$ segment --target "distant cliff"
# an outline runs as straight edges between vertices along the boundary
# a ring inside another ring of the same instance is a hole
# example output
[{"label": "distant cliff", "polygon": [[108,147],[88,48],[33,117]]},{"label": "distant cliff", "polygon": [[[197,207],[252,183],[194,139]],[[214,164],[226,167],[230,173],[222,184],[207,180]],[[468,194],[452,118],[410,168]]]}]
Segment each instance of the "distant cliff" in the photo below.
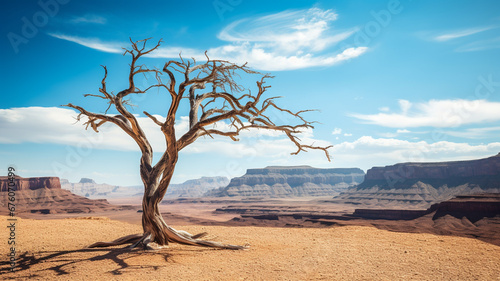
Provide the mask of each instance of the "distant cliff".
[{"label": "distant cliff", "polygon": [[315,168],[308,166],[297,166],[283,167],[275,166],[262,169],[249,169],[245,175],[241,177],[233,178],[227,187],[226,187],[205,195],[210,196],[248,196],[271,197],[315,196],[329,196],[337,194],[341,191],[352,185],[360,184],[364,177],[364,172],[358,168],[343,168],[323,169]]},{"label": "distant cliff", "polygon": [[128,187],[105,184],[106,183],[100,184],[96,183],[93,179],[86,178],[82,178],[78,183],[71,183],[66,179],[61,179],[61,186],[62,188],[70,191],[75,194],[89,198],[110,198],[127,197],[131,197],[137,195],[143,191],[143,186],[132,186]]},{"label": "distant cliff", "polygon": [[[97,184],[94,180],[86,178],[82,178],[79,183],[71,183],[65,179],[60,180],[62,188],[70,191],[75,194],[89,198],[119,198],[141,196],[141,198],[144,191],[144,186],[118,186],[106,184]],[[180,184],[170,184],[165,197],[171,198],[182,197],[202,197],[204,193],[213,189],[227,186],[229,182],[229,179],[225,177],[202,177],[202,178],[190,180]]]},{"label": "distant cliff", "polygon": [[[61,185],[60,181],[58,177],[42,177],[24,178],[16,176],[14,179],[14,182],[16,190],[34,190],[42,188],[53,189],[61,189]],[[10,182],[8,177],[3,177],[3,175],[0,179],[0,192],[8,191],[9,183]]]},{"label": "distant cliff", "polygon": [[179,184],[170,184],[167,190],[165,197],[201,197],[207,192],[214,189],[225,187],[229,184],[229,179],[225,177],[219,177],[204,177],[197,179],[189,180],[183,183]]},{"label": "distant cliff", "polygon": [[500,192],[500,154],[492,157],[476,160],[427,163],[404,163],[383,167],[375,167],[368,170],[364,182],[340,194],[336,199],[341,199],[349,203],[379,206],[388,206],[401,204],[418,208],[427,207],[434,203],[448,200],[457,195],[463,195],[486,192]]},{"label": "distant cliff", "polygon": [[[415,180],[430,179],[434,181],[438,181],[449,182],[450,179],[456,179],[457,182],[463,182],[463,179],[474,178],[476,179],[496,177],[500,174],[500,153],[498,155],[484,159],[465,161],[442,162],[430,163],[402,163],[390,166],[382,167],[375,167],[368,170],[364,181],[359,187],[369,187],[374,185],[374,183],[382,187],[392,187],[396,185],[404,186],[403,183],[409,180]],[[492,182],[491,184],[496,184]]]},{"label": "distant cliff", "polygon": [[130,209],[130,207],[110,205],[105,199],[97,200],[91,200],[87,198],[76,195],[67,190],[62,189],[60,181],[58,177],[39,177],[29,178],[15,177],[14,181],[16,190],[14,196],[10,195],[8,191],[9,181],[8,177],[0,177],[0,214],[5,215],[7,211],[8,203],[10,197],[15,197],[16,213],[39,213],[43,214],[64,213],[90,213],[100,211]]}]

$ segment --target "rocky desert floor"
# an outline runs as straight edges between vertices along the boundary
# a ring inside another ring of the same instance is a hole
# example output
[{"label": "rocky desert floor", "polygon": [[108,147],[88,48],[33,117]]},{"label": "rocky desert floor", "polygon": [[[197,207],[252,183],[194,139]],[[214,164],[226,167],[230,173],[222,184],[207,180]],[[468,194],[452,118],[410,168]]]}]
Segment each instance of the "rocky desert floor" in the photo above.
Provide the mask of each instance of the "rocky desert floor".
[{"label": "rocky desert floor", "polygon": [[[232,219],[234,214],[213,212],[217,207],[230,205],[235,202],[189,202],[161,205],[166,219],[174,228],[194,233],[209,232],[209,239],[230,244],[250,245],[250,249],[241,251],[219,250],[175,244],[158,251],[130,250],[124,246],[89,249],[85,247],[97,241],[110,241],[123,236],[141,232],[140,215],[136,210],[82,214],[27,214],[17,219],[15,234],[17,259],[14,272],[10,272],[8,239],[9,233],[7,228],[0,232],[2,254],[0,260],[0,279],[5,280],[276,280],[500,280],[500,247],[497,242],[499,228],[481,228],[488,230],[484,237],[490,236],[496,239],[481,241],[471,235],[455,235],[486,225],[489,221],[477,222],[473,225],[468,221],[446,217],[434,222],[430,217],[424,217],[419,220],[403,222],[379,220],[369,222],[365,220],[340,221],[329,226],[309,222],[300,226],[288,227],[279,220]],[[340,205],[322,205],[312,201],[268,201],[266,206],[281,210],[286,206],[295,206],[298,211],[305,209],[316,211],[343,212],[350,208]],[[261,206],[249,201],[235,206]],[[7,224],[8,217],[0,215],[0,220]]]},{"label": "rocky desert floor", "polygon": [[[250,249],[241,251],[218,250],[172,244],[168,248],[157,251],[129,250],[122,247],[89,249],[84,247],[96,241],[108,241],[128,234],[141,232],[141,226],[100,217],[86,217],[50,220],[19,219],[16,231],[16,241],[19,260],[15,272],[9,272],[10,266],[3,254],[0,268],[3,280],[215,280],[496,280],[500,279],[500,247],[474,239],[418,233],[400,233],[361,226],[350,226],[323,228],[287,228],[200,226],[192,225],[175,227],[191,232],[208,231],[215,240],[238,244],[251,244]],[[7,242],[7,231],[2,231],[1,238]],[[2,252],[8,252],[5,242]],[[0,217],[4,222],[8,217]]]}]

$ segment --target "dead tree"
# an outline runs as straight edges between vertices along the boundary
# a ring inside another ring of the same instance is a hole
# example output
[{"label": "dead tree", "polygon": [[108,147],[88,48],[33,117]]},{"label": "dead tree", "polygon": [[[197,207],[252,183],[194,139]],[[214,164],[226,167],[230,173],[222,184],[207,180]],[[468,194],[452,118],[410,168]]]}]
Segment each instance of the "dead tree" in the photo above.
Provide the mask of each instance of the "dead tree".
[{"label": "dead tree", "polygon": [[[144,187],[142,222],[143,234],[126,236],[111,242],[98,242],[89,247],[97,247],[133,243],[133,247],[141,244],[145,247],[162,247],[170,242],[227,249],[244,249],[244,246],[228,245],[201,239],[206,233],[194,235],[171,228],[163,219],[159,209],[159,204],[165,195],[173,174],[181,150],[203,136],[221,136],[228,137],[235,141],[242,130],[253,129],[260,129],[278,131],[287,136],[297,149],[292,155],[310,149],[323,150],[329,161],[328,148],[302,144],[297,136],[302,130],[312,128],[312,122],[307,121],[301,116],[305,111],[293,112],[275,104],[276,97],[262,98],[269,87],[265,85],[265,80],[271,76],[250,70],[245,64],[241,65],[222,60],[212,60],[206,54],[206,62],[199,64],[195,59],[187,60],[182,58],[166,62],[162,70],[138,64],[138,60],[156,50],[161,45],[161,39],[153,48],[146,48],[149,39],[133,42],[130,49],[124,49],[124,55],[131,55],[130,70],[128,74],[128,88],[114,94],[107,89],[106,82],[108,71],[104,65],[104,74],[98,94],[90,94],[84,95],[100,98],[107,102],[109,108],[103,113],[94,113],[71,103],[64,105],[80,112],[76,120],[86,117],[83,124],[97,132],[100,126],[106,123],[112,123],[119,127],[136,142],[142,153],[140,160],[140,174]],[[160,120],[146,111],[142,113],[151,119],[163,133],[167,148],[156,164],[153,163],[153,149],[137,119],[129,110],[128,95],[143,95],[153,88],[163,89],[172,98],[164,119]],[[177,137],[174,126],[177,116],[179,106],[183,100],[189,101],[189,130],[182,136]],[[257,91],[254,95],[250,91],[243,93],[244,88],[234,80],[240,74],[255,74],[261,78],[257,82]],[[275,110],[288,114],[298,121],[298,125],[276,124],[267,112]],[[135,83],[135,76],[148,73],[154,75],[156,82],[146,88],[140,89]],[[230,125],[228,130],[221,130],[215,125],[220,122],[225,122]],[[110,108],[115,108],[119,115],[106,114]]]}]

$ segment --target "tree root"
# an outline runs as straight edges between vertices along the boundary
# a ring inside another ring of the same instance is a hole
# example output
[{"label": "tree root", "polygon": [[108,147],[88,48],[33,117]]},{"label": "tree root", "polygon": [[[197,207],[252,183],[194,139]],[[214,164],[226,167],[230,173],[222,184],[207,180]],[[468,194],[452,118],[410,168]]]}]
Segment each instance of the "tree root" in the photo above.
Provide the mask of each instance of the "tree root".
[{"label": "tree root", "polygon": [[114,246],[119,245],[130,243],[133,243],[139,240],[143,239],[144,235],[138,234],[132,234],[134,235],[129,235],[122,237],[110,242],[97,242],[87,246],[87,248],[104,247]]},{"label": "tree root", "polygon": [[142,237],[136,242],[132,245],[131,244],[130,249],[132,249],[138,246],[140,243],[145,241],[146,239],[148,242],[151,236],[149,233],[144,233]]},{"label": "tree root", "polygon": [[166,228],[166,232],[170,241],[176,243],[188,245],[209,247],[223,249],[240,250],[247,249],[247,246],[224,244],[218,242],[196,239],[207,235],[207,233],[203,233],[192,235],[184,231],[178,231],[169,226],[165,224]]},{"label": "tree root", "polygon": [[[198,239],[209,235],[205,232],[193,235],[183,230],[176,230],[166,224],[166,232],[168,237],[168,241],[170,242],[188,245],[207,247],[222,249],[241,250],[248,249],[248,246],[233,245]],[[142,243],[144,249],[156,250],[164,247],[166,245],[157,245],[154,241],[153,235],[149,233],[145,233],[143,234],[135,234],[122,237],[110,242],[97,242],[88,246],[87,248],[105,247],[121,245],[131,243],[132,245],[128,248],[132,249],[138,246]]]}]

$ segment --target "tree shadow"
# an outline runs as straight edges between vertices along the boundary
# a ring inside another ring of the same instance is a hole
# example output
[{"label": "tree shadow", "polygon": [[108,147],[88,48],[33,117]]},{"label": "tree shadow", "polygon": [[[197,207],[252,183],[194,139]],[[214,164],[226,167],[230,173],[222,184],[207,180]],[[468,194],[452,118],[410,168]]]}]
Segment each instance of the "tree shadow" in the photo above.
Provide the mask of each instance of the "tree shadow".
[{"label": "tree shadow", "polygon": [[[140,256],[162,255],[165,262],[173,262],[171,258],[172,254],[162,251],[148,251],[136,249],[132,250],[127,247],[120,248],[86,248],[74,250],[62,251],[42,251],[35,254],[28,252],[19,255],[16,260],[15,271],[17,276],[5,276],[4,280],[9,279],[26,278],[43,277],[48,271],[52,271],[57,275],[68,275],[72,273],[69,269],[80,263],[90,261],[96,261],[111,260],[118,267],[108,272],[114,275],[122,275],[125,270],[137,269],[138,270],[157,270],[163,266],[142,264],[144,265],[131,265],[126,261],[132,258]],[[9,273],[11,268],[10,261],[0,261],[0,274]],[[55,265],[49,267],[45,267],[41,269],[34,269],[32,267],[41,263],[54,263]],[[27,276],[19,276],[19,272],[26,272]],[[85,255],[85,253],[93,253],[92,256]]]}]

